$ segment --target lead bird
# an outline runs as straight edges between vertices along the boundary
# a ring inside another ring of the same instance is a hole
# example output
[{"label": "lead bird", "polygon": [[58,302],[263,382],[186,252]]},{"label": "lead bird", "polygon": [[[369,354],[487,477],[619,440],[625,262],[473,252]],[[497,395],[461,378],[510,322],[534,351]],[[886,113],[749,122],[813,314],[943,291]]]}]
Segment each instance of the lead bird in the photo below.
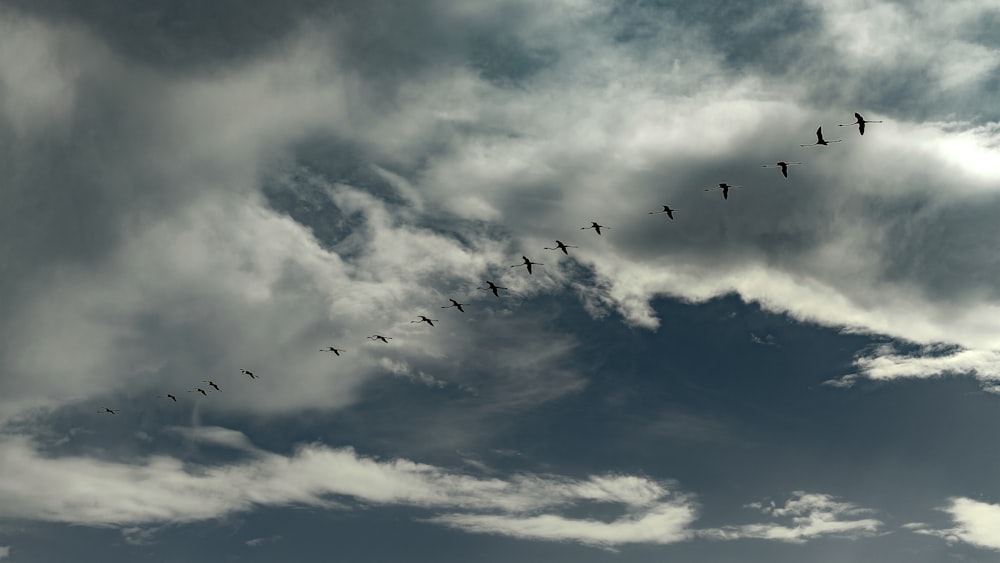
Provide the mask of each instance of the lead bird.
[{"label": "lead bird", "polygon": [[461,312],[465,312],[463,308],[464,304],[460,303],[457,301],[453,299],[449,298],[449,301],[451,301],[452,305],[447,306],[443,306],[440,308],[456,308]]},{"label": "lead bird", "polygon": [[378,340],[380,340],[385,343],[388,344],[388,340],[389,340],[393,339],[391,337],[387,337],[380,335],[377,334],[367,337],[368,339],[373,341]]},{"label": "lead bird", "polygon": [[336,348],[331,346],[320,350],[320,351],[327,352],[333,352],[336,356],[340,357],[340,352],[342,352],[346,350]]},{"label": "lead bird", "polygon": [[848,126],[859,125],[859,134],[864,135],[866,123],[881,123],[884,121],[878,120],[879,121],[871,120],[866,120],[862,117],[860,113],[855,112],[856,121],[854,123],[846,124],[838,124],[839,127]]},{"label": "lead bird", "polygon": [[438,320],[436,319],[431,319],[423,315],[417,315],[421,318],[419,320],[409,321],[412,323],[421,323],[425,322],[431,326],[433,327],[434,326],[433,322]]},{"label": "lead bird", "polygon": [[497,286],[494,282],[486,280],[488,287],[485,288],[481,287],[477,287],[477,289],[482,290],[492,291],[493,294],[497,297],[499,297],[498,290],[501,289],[507,290],[509,288]]},{"label": "lead bird", "polygon": [[667,205],[663,205],[663,210],[655,212],[648,212],[648,214],[665,214],[672,220],[674,219],[673,214],[676,209],[671,208]]},{"label": "lead bird", "polygon": [[819,127],[816,132],[817,138],[817,142],[812,144],[800,144],[800,147],[807,147],[820,145],[825,146],[830,143],[837,142],[842,142],[842,140],[832,140],[828,141],[823,138],[822,131],[822,127]]},{"label": "lead bird", "polygon": [[721,191],[723,195],[725,200],[728,200],[729,189],[742,189],[744,186],[730,186],[725,183],[721,183],[716,187],[712,188],[704,189],[704,191]]},{"label": "lead bird", "polygon": [[591,226],[587,227],[581,227],[581,231],[582,230],[594,229],[597,234],[601,235],[601,228],[610,229],[610,228],[605,226],[599,225],[596,221],[592,221]]},{"label": "lead bird", "polygon": [[779,168],[782,175],[786,178],[788,177],[788,166],[797,165],[801,165],[801,162],[791,162],[779,161],[774,165],[762,165],[762,167],[767,168]]},{"label": "lead bird", "polygon": [[530,261],[526,256],[522,256],[523,262],[524,263],[511,266],[511,268],[526,266],[529,276],[532,272],[532,265],[543,265],[545,264]]},{"label": "lead bird", "polygon": [[241,368],[240,370],[242,374],[247,376],[251,379],[255,379],[259,376],[256,376],[253,372],[246,369]]}]

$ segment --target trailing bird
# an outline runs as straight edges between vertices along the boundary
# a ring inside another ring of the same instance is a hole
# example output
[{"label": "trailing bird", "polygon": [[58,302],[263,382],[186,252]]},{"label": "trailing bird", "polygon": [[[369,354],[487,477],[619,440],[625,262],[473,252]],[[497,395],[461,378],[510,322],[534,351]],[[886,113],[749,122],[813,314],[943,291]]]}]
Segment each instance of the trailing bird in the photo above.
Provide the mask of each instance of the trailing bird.
[{"label": "trailing bird", "polygon": [[217,384],[210,380],[204,380],[202,381],[207,383],[216,390],[221,392],[221,389]]},{"label": "trailing bird", "polygon": [[485,281],[489,286],[485,288],[481,287],[477,287],[477,289],[491,291],[497,297],[499,297],[498,290],[501,289],[507,290],[509,288],[496,286],[494,282],[490,281]]},{"label": "trailing bird", "polygon": [[788,177],[788,173],[787,168],[792,165],[800,165],[803,163],[797,162],[790,162],[780,161],[773,165],[762,165],[762,167],[767,168],[779,168],[782,175],[786,178]]},{"label": "trailing bird", "polygon": [[581,227],[581,231],[582,230],[594,229],[597,234],[601,235],[601,228],[610,229],[609,227],[604,226],[600,225],[596,222],[592,221],[591,226],[587,227]]},{"label": "trailing bird", "polygon": [[257,376],[251,371],[244,369],[241,368],[240,370],[242,374],[247,376],[252,379],[255,379],[259,376]]},{"label": "trailing bird", "polygon": [[120,410],[120,409],[117,410],[106,407],[100,407],[105,410],[99,411],[98,412],[102,414],[112,414],[112,415],[116,414],[121,411]]},{"label": "trailing bird", "polygon": [[449,298],[449,299],[452,303],[452,305],[447,306],[443,306],[440,308],[456,308],[461,312],[465,312],[463,308],[464,304],[460,303],[453,299]]},{"label": "trailing bird", "polygon": [[420,319],[413,321],[409,321],[412,323],[421,323],[425,322],[431,326],[434,326],[433,322],[438,320],[436,319],[430,319],[427,317],[423,315],[419,315]]},{"label": "trailing bird", "polygon": [[725,183],[720,183],[718,187],[712,188],[704,189],[704,191],[715,191],[717,190],[722,192],[724,199],[728,200],[728,194],[730,189],[740,189],[744,186],[730,186]]},{"label": "trailing bird", "polygon": [[557,247],[543,247],[544,249],[551,250],[561,250],[564,254],[568,255],[567,248],[578,248],[577,246],[567,245],[558,240],[556,240]]},{"label": "trailing bird", "polygon": [[207,396],[207,392],[204,389],[200,388],[196,388],[194,389],[188,390],[188,392],[198,392],[205,396]]},{"label": "trailing bird", "polygon": [[174,401],[175,402],[177,402],[177,398],[173,395],[168,393],[168,394],[163,395],[159,395],[158,397],[163,398],[168,398]]},{"label": "trailing bird", "polygon": [[674,218],[673,213],[676,209],[671,208],[667,205],[663,205],[663,210],[656,212],[648,212],[648,214],[666,214],[672,221]]},{"label": "trailing bird", "polygon": [[529,276],[532,272],[532,265],[545,265],[543,264],[530,261],[526,256],[522,256],[523,262],[524,263],[511,266],[511,268],[526,266]]},{"label": "trailing bird", "polygon": [[319,350],[321,351],[328,352],[333,352],[336,356],[340,356],[340,352],[342,352],[346,350],[336,348],[331,346],[324,349]]},{"label": "trailing bird", "polygon": [[800,144],[800,147],[805,147],[821,145],[824,146],[828,145],[830,143],[838,142],[842,142],[842,140],[830,140],[828,141],[823,138],[822,131],[822,127],[819,127],[816,132],[817,138],[817,142],[812,144]]},{"label": "trailing bird", "polygon": [[859,125],[859,134],[864,135],[866,123],[881,123],[884,121],[878,120],[879,121],[871,120],[865,120],[859,113],[855,112],[856,121],[854,123],[846,124],[838,124],[838,126],[848,126]]},{"label": "trailing bird", "polygon": [[378,340],[380,340],[385,343],[388,343],[388,340],[390,340],[393,338],[375,334],[377,335],[368,336],[367,338],[373,341]]}]

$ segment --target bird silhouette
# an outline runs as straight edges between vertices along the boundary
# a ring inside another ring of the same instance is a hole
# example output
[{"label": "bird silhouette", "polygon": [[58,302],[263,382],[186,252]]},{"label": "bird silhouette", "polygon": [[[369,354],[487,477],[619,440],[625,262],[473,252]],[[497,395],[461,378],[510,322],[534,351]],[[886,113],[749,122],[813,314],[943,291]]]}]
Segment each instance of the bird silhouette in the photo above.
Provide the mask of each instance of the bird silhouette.
[{"label": "bird silhouette", "polygon": [[173,395],[168,393],[168,394],[163,395],[159,395],[158,397],[163,398],[168,398],[174,401],[175,402],[177,402],[177,398]]},{"label": "bird silhouette", "polygon": [[838,126],[848,126],[859,125],[859,134],[864,135],[866,123],[881,123],[884,121],[865,120],[859,113],[855,112],[856,121],[854,123],[846,124],[838,124]]},{"label": "bird silhouette", "polygon": [[452,305],[447,306],[443,306],[440,308],[456,308],[461,312],[465,312],[463,308],[464,304],[460,303],[457,301],[453,299],[449,298],[449,301],[451,301]]},{"label": "bird silhouette", "polygon": [[119,410],[121,409],[113,409],[106,407],[100,407],[104,410],[98,411],[98,412],[102,414],[110,414],[114,415],[121,411]]},{"label": "bird silhouette", "polygon": [[704,191],[721,191],[725,199],[728,200],[729,189],[740,189],[744,186],[731,186],[725,183],[721,183],[716,187],[712,188],[704,189]]},{"label": "bird silhouette", "polygon": [[648,214],[665,214],[672,220],[674,219],[673,214],[676,209],[671,208],[667,205],[663,205],[663,210],[655,212],[648,212]]},{"label": "bird silhouette", "polygon": [[558,240],[556,240],[557,247],[543,247],[544,249],[549,250],[561,250],[564,254],[568,255],[567,248],[578,248],[577,246],[567,245]]},{"label": "bird silhouette", "polygon": [[336,348],[331,346],[324,349],[319,350],[321,351],[328,352],[333,352],[336,356],[340,356],[340,352],[342,352],[346,350]]},{"label": "bird silhouette", "polygon": [[196,392],[200,393],[205,396],[207,396],[207,392],[204,389],[200,388],[196,388],[188,391],[189,392]]},{"label": "bird silhouette", "polygon": [[831,143],[838,142],[842,142],[842,140],[824,140],[822,133],[822,127],[819,127],[816,132],[817,142],[812,144],[800,144],[800,147],[807,147],[820,145],[825,146]]},{"label": "bird silhouette", "polygon": [[532,272],[532,265],[543,265],[545,264],[530,261],[526,256],[522,256],[523,262],[524,263],[511,266],[511,268],[521,267],[526,265],[529,276]]},{"label": "bird silhouette", "polygon": [[380,335],[376,334],[368,337],[367,338],[373,341],[378,340],[380,340],[385,343],[388,343],[388,339],[389,340],[393,339],[391,337],[387,337]]},{"label": "bird silhouette", "polygon": [[434,326],[433,322],[438,320],[436,319],[430,319],[427,317],[423,315],[419,315],[420,319],[413,321],[409,321],[412,323],[423,323],[425,322],[431,326]]},{"label": "bird silhouette", "polygon": [[254,374],[254,372],[244,369],[241,368],[240,370],[242,374],[247,376],[251,379],[255,379],[259,377]]},{"label": "bird silhouette", "polygon": [[591,226],[587,227],[581,227],[581,231],[582,230],[594,229],[597,234],[601,236],[601,230],[602,228],[606,229],[610,229],[610,227],[600,225],[596,222],[592,221]]},{"label": "bird silhouette", "polygon": [[797,162],[790,162],[780,161],[773,165],[762,165],[762,167],[767,168],[779,168],[782,175],[786,178],[788,177],[788,166],[795,165],[800,165],[803,163]]},{"label": "bird silhouette", "polygon": [[215,383],[212,381],[208,380],[204,380],[202,381],[207,383],[216,390],[221,392],[221,388]]},{"label": "bird silhouette", "polygon": [[501,289],[507,290],[509,288],[496,286],[494,282],[490,281],[485,281],[489,286],[485,288],[481,287],[477,287],[477,289],[482,290],[492,291],[493,294],[497,297],[499,297],[498,290]]}]

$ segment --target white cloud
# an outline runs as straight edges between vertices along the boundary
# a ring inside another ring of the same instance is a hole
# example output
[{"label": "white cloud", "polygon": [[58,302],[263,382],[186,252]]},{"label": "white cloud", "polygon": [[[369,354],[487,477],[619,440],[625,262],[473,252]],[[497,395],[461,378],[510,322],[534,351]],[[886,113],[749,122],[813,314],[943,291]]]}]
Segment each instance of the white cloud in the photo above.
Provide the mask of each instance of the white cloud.
[{"label": "white cloud", "polygon": [[256,547],[281,540],[284,536],[278,535],[266,537],[256,538],[246,541],[245,544],[251,547]]},{"label": "white cloud", "polygon": [[849,538],[856,538],[874,535],[884,524],[880,521],[871,517],[861,518],[873,512],[850,503],[836,501],[831,495],[796,491],[783,507],[778,507],[772,502],[768,504],[756,503],[749,506],[758,509],[774,518],[787,521],[787,523],[779,522],[725,527],[699,531],[703,536],[714,539],[731,540],[746,538],[763,539],[797,543],[802,543],[813,538],[827,536]]},{"label": "white cloud", "polygon": [[950,515],[954,522],[955,526],[951,528],[937,529],[922,524],[918,524],[909,528],[915,533],[938,536],[944,539],[950,543],[963,542],[985,549],[1000,550],[1000,505],[983,502],[963,497],[955,497],[950,500],[948,505],[942,509]]}]

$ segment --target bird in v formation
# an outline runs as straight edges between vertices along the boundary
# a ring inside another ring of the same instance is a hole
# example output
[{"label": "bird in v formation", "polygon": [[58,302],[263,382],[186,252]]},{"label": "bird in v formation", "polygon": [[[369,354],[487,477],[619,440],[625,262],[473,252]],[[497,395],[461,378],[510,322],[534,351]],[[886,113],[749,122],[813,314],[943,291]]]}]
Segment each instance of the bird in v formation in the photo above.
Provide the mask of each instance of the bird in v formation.
[{"label": "bird in v formation", "polygon": [[[883,120],[867,120],[860,113],[854,112],[855,121],[847,124],[838,124],[838,127],[858,126],[859,134],[864,135],[867,123],[883,123]],[[810,144],[800,144],[800,147],[823,146],[844,141],[840,139],[830,140],[824,138],[821,125],[816,131],[817,142]],[[788,178],[788,167],[803,164],[799,162],[777,161],[774,165],[761,165],[765,168],[779,168],[783,177]],[[717,187],[703,189],[706,191],[721,191],[724,199],[728,200],[729,190],[744,188],[744,186],[733,186],[726,183],[719,183]],[[568,256],[568,248],[579,248],[556,239],[556,247],[542,247],[546,250],[557,250]],[[499,297],[499,290],[505,290],[509,288],[498,286],[492,281],[486,280],[487,287],[478,287],[477,289],[492,292],[494,296]],[[526,256],[522,256],[523,263],[510,266],[511,268],[525,267],[530,275],[533,265],[544,265],[533,261]],[[583,230],[594,230],[598,236],[602,234],[601,230],[611,228],[600,224],[596,221],[592,221],[590,226],[579,228]],[[665,204],[662,210],[648,213],[652,215],[663,214],[673,221],[673,212],[677,210]],[[440,308],[456,308],[463,313],[465,304],[449,297],[450,304]],[[387,344],[393,338],[377,334],[373,334],[366,339]],[[419,314],[419,319],[410,323],[426,323],[432,327],[437,320]],[[116,415],[120,410],[102,406],[98,413]],[[241,367],[240,372],[252,380],[259,378],[254,372]],[[320,350],[324,352],[332,352],[338,357],[344,350],[330,346]],[[187,391],[191,393],[199,393],[207,397],[207,391],[199,386]],[[177,397],[169,392],[158,396],[178,403]],[[215,390],[221,392],[220,386],[212,380],[202,380]]]}]

